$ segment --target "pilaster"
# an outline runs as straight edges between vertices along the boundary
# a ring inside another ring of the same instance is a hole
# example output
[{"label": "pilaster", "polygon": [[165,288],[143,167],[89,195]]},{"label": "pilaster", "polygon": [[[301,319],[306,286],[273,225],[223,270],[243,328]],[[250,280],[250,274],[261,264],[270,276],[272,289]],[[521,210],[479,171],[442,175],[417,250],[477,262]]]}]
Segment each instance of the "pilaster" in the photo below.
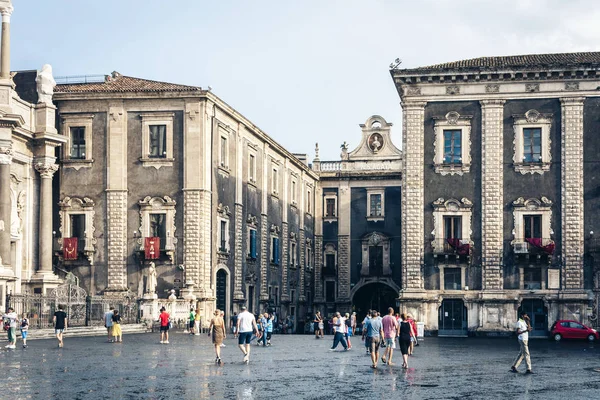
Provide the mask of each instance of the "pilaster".
[{"label": "pilaster", "polygon": [[315,292],[314,303],[321,303],[325,301],[323,291],[322,271],[323,265],[323,239],[322,235],[315,235],[314,273],[314,280]]},{"label": "pilaster", "polygon": [[480,100],[482,111],[482,233],[482,284],[484,290],[494,291],[503,289],[503,186],[503,113],[505,100]]},{"label": "pilaster", "polygon": [[[10,172],[12,161],[13,151],[9,136],[7,140],[0,141],[0,270],[2,270],[2,275],[9,273],[12,275],[12,270],[10,269],[11,253],[11,234],[10,230],[11,224],[11,205],[10,182]],[[1,130],[7,130],[10,135],[7,127]]]},{"label": "pilaster", "polygon": [[186,282],[193,282],[194,286],[198,288],[200,277],[200,237],[201,233],[200,231],[201,211],[200,207],[201,203],[201,191],[192,189],[183,189],[183,215],[184,221],[183,232],[183,262],[185,269]]},{"label": "pilaster", "polygon": [[[298,245],[300,254],[299,259],[300,266],[299,267],[299,302],[306,302],[305,289],[305,240],[305,230],[300,228],[299,233],[299,243]],[[348,286],[349,288],[349,281]]]},{"label": "pilaster", "polygon": [[563,259],[562,280],[564,289],[583,289],[583,260],[584,242],[583,193],[584,188],[583,179],[583,109],[585,97],[575,97],[573,98],[561,98],[561,187],[562,253]]},{"label": "pilaster", "polygon": [[422,270],[424,251],[424,132],[424,112],[425,102],[406,102],[402,104],[403,110],[403,147],[411,150],[404,152],[403,165],[402,214],[402,289],[411,291],[424,289]]},{"label": "pilaster", "polygon": [[244,294],[242,290],[242,284],[243,280],[242,271],[243,265],[242,261],[245,256],[243,250],[243,208],[242,204],[236,202],[235,207],[235,222],[234,245],[234,288],[233,297],[234,301],[242,301],[244,298]]},{"label": "pilaster", "polygon": [[282,222],[282,237],[281,241],[282,245],[282,261],[281,259],[282,276],[281,301],[284,302],[289,301],[288,284],[288,275],[289,271],[288,267],[289,257],[289,227],[287,222]]},{"label": "pilaster", "polygon": [[270,262],[268,254],[268,249],[267,245],[268,239],[268,218],[266,214],[261,214],[261,249],[260,272],[260,300],[264,301],[268,300],[268,295],[267,274],[268,266]]},{"label": "pilaster", "polygon": [[351,216],[351,192],[348,181],[340,182],[338,201],[338,244],[337,253],[338,269],[337,274],[338,280],[337,289],[337,302],[344,302],[350,301],[350,261],[350,238]]}]

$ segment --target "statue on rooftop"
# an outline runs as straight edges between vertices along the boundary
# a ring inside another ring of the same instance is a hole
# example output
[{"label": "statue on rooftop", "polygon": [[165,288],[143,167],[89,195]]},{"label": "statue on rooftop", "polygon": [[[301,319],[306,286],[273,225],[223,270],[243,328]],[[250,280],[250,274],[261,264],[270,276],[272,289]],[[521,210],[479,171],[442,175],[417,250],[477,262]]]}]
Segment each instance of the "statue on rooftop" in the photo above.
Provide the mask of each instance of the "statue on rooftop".
[{"label": "statue on rooftop", "polygon": [[40,71],[38,71],[36,79],[38,99],[38,103],[42,103],[46,104],[51,105],[52,103],[53,90],[56,85],[55,81],[52,74],[52,66],[49,64],[45,64]]}]

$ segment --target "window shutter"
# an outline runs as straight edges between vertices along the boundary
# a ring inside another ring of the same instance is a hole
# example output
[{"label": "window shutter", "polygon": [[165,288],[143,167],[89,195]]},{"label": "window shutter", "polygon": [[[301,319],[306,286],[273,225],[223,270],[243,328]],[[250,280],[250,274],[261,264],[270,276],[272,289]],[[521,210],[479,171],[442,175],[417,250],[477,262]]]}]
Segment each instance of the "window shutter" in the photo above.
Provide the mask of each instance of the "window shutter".
[{"label": "window shutter", "polygon": [[256,230],[250,230],[250,255],[252,258],[256,258]]},{"label": "window shutter", "polygon": [[274,240],[274,263],[277,264],[279,263],[279,240],[280,239],[276,238]]}]

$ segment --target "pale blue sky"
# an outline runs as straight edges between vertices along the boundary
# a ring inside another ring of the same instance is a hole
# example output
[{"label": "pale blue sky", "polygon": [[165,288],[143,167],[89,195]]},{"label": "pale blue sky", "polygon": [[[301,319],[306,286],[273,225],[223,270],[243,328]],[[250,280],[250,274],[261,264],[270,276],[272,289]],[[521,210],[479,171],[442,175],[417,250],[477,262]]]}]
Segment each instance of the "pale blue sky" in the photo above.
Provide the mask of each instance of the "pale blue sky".
[{"label": "pale blue sky", "polygon": [[399,56],[406,68],[481,56],[600,50],[600,2],[579,0],[457,0],[453,1],[349,0],[244,1],[240,0],[174,0],[168,1],[116,0],[13,0],[15,8],[12,18],[12,69],[40,69],[44,63],[53,64],[54,76],[96,74],[108,74],[115,69],[125,75],[212,88],[215,93],[292,152],[314,154],[314,142],[319,142],[321,159],[339,159],[340,144],[347,140],[352,150],[360,139],[360,125],[372,114],[379,114],[394,124],[392,135],[396,145],[401,146],[401,114],[399,99],[389,74],[388,65]]}]

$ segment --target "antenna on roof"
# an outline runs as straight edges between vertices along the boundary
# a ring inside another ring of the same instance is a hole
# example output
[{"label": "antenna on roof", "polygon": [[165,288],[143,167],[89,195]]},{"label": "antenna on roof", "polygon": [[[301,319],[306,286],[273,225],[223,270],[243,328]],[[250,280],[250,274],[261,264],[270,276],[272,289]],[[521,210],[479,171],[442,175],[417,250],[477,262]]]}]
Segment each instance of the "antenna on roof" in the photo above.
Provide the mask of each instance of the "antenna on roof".
[{"label": "antenna on roof", "polygon": [[398,68],[398,67],[402,62],[403,61],[399,58],[396,58],[393,63],[390,64],[389,67],[390,70],[394,70]]}]

